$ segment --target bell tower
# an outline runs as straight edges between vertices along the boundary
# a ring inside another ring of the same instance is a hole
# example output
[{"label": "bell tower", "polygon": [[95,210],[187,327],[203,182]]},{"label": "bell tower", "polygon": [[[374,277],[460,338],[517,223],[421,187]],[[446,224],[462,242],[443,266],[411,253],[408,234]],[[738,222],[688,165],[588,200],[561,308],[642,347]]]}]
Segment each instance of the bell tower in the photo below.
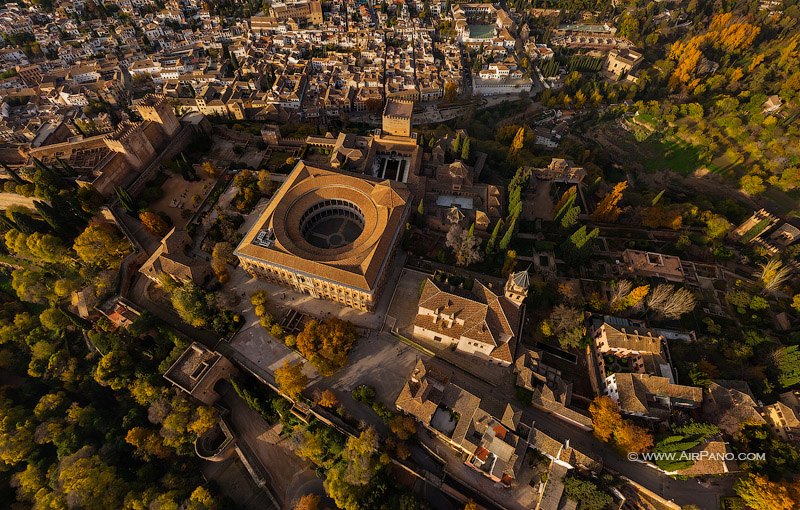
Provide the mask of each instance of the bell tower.
[{"label": "bell tower", "polygon": [[528,271],[526,268],[526,270],[513,273],[510,274],[506,283],[504,295],[508,299],[514,304],[519,307],[527,296],[530,282]]}]

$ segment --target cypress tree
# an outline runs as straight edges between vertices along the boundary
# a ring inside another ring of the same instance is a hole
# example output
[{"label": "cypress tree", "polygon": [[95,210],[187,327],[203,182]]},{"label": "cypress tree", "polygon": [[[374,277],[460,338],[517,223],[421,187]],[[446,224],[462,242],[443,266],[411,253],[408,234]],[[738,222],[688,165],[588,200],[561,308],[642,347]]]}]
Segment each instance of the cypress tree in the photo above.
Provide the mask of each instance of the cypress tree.
[{"label": "cypress tree", "polygon": [[6,172],[12,179],[15,183],[20,184],[25,184],[25,181],[21,178],[17,172],[12,169],[4,162],[0,162],[3,168]]},{"label": "cypress tree", "polygon": [[471,154],[470,142],[470,138],[466,138],[463,143],[462,145],[461,154],[461,159],[466,162],[470,160],[469,159]]},{"label": "cypress tree", "polygon": [[665,192],[665,190],[661,190],[652,200],[651,205],[654,206],[659,202]]},{"label": "cypress tree", "polygon": [[89,321],[78,316],[70,311],[66,307],[58,306],[59,310],[65,315],[74,326],[85,331],[92,329],[92,323]]},{"label": "cypress tree", "polygon": [[562,228],[568,229],[576,224],[580,213],[580,206],[576,206],[568,209],[563,215],[560,221]]},{"label": "cypress tree", "polygon": [[77,173],[74,168],[61,158],[57,158],[57,160],[60,165],[66,174],[72,176],[77,175]]},{"label": "cypress tree", "polygon": [[505,251],[508,247],[512,238],[517,218],[518,217],[514,216],[511,221],[503,237],[500,241],[498,246],[501,251]]},{"label": "cypress tree", "polygon": [[15,223],[4,215],[0,213],[0,230],[4,231],[13,229],[17,229],[17,227]]},{"label": "cypress tree", "polygon": [[582,225],[579,229],[574,232],[569,238],[569,242],[573,247],[577,249],[581,249],[586,243],[588,238],[587,233],[586,225]]},{"label": "cypress tree", "polygon": [[38,159],[34,157],[31,158],[34,164],[35,168],[44,172],[48,174],[52,175],[53,171],[47,166],[43,164],[43,162]]},{"label": "cypress tree", "polygon": [[499,234],[499,232],[502,227],[503,220],[499,218],[491,234],[486,246],[486,254],[494,253],[495,246],[496,242],[496,239]]},{"label": "cypress tree", "polygon": [[62,230],[63,226],[61,219],[49,205],[41,201],[34,201],[33,204],[36,209],[42,217],[55,232],[59,232]]},{"label": "cypress tree", "polygon": [[120,202],[123,207],[128,213],[132,213],[137,212],[132,198],[127,191],[120,187],[114,189]]},{"label": "cypress tree", "polygon": [[568,210],[572,208],[576,199],[576,194],[571,192],[567,197],[563,204],[558,207],[556,214],[554,218],[555,221],[560,221],[564,215]]},{"label": "cypress tree", "polygon": [[18,230],[24,234],[29,235],[35,232],[43,232],[47,231],[47,225],[43,222],[36,220],[28,215],[14,210],[11,214],[14,222],[17,226]]}]

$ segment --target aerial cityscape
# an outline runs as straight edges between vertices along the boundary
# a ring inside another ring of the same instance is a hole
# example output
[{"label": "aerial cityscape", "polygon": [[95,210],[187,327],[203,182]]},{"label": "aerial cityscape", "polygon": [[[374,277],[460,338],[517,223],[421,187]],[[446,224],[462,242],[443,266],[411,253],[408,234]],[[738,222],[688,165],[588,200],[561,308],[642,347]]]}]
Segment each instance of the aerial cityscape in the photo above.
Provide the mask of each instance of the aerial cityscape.
[{"label": "aerial cityscape", "polygon": [[15,510],[800,510],[800,2],[796,0],[501,0],[495,3],[430,0],[2,0],[0,9],[0,507]]}]

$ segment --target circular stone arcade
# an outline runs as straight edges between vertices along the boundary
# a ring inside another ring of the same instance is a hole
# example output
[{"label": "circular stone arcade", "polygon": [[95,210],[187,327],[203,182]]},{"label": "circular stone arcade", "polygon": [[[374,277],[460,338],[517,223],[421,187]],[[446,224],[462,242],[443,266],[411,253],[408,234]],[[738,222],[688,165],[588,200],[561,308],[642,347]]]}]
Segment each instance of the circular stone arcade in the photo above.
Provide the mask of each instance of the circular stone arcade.
[{"label": "circular stone arcade", "polygon": [[350,201],[335,199],[328,199],[317,203],[302,214],[300,227],[303,238],[312,245],[318,248],[327,249],[339,248],[351,244],[360,236],[364,229],[365,222],[363,213],[359,207]]}]

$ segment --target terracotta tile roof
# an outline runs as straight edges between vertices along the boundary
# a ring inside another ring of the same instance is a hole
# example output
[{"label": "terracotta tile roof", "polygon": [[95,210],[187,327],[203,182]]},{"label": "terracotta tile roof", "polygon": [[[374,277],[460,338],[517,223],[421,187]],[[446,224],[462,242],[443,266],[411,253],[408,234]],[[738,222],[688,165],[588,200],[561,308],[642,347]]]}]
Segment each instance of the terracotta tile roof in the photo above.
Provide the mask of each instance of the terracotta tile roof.
[{"label": "terracotta tile roof", "polygon": [[627,349],[633,351],[641,352],[660,353],[662,346],[661,342],[663,337],[659,334],[645,328],[618,328],[608,323],[603,323],[601,329],[605,334],[605,338],[610,349]]},{"label": "terracotta tile roof", "polygon": [[570,420],[586,426],[591,426],[592,422],[591,418],[568,407],[555,399],[552,390],[546,385],[533,391],[532,405],[543,408],[555,414],[560,415]]},{"label": "terracotta tile roof", "polygon": [[563,444],[545,433],[535,428],[532,428],[527,441],[535,448],[543,454],[553,459],[557,458],[563,448]]},{"label": "terracotta tile roof", "polygon": [[562,449],[559,455],[559,460],[567,463],[575,467],[579,467],[593,471],[599,471],[602,467],[602,462],[599,460],[570,447],[571,448]]},{"label": "terracotta tile roof", "polygon": [[668,397],[692,403],[698,406],[702,403],[702,392],[701,388],[670,383],[668,378],[644,374],[619,373],[614,375],[619,397],[619,405],[622,410],[632,413],[639,413],[647,415],[653,415],[660,414],[658,409],[651,408],[649,404],[649,395]]},{"label": "terracotta tile roof", "polygon": [[757,409],[757,403],[747,383],[743,381],[714,380],[704,393],[703,414],[707,420],[715,424],[723,431],[732,435],[738,433],[744,423],[762,424],[766,422]]},{"label": "terracotta tile roof", "polygon": [[508,342],[504,342],[493,349],[489,356],[499,360],[510,363],[513,361],[511,351]]},{"label": "terracotta tile roof", "polygon": [[509,363],[513,361],[507,342],[515,336],[508,314],[499,297],[479,282],[475,281],[472,296],[458,294],[453,291],[446,290],[431,279],[426,279],[419,302],[419,307],[434,311],[439,317],[422,314],[417,314],[414,325],[455,338],[466,338],[496,347],[492,352],[493,356]]},{"label": "terracotta tile roof", "polygon": [[738,464],[732,460],[723,460],[723,455],[732,455],[733,452],[728,443],[720,441],[709,441],[709,442],[699,445],[688,451],[693,452],[708,452],[710,455],[700,457],[692,466],[678,471],[678,475],[689,476],[717,475],[739,471]]},{"label": "terracotta tile roof", "polygon": [[154,279],[162,272],[183,280],[190,280],[200,284],[208,272],[208,267],[205,262],[187,255],[184,251],[192,242],[186,231],[174,228],[168,232],[154,252],[141,267],[139,271],[149,277]]},{"label": "terracotta tile roof", "polygon": [[482,461],[486,461],[488,457],[490,452],[486,449],[482,447],[478,447],[476,451],[475,452],[475,456]]}]

